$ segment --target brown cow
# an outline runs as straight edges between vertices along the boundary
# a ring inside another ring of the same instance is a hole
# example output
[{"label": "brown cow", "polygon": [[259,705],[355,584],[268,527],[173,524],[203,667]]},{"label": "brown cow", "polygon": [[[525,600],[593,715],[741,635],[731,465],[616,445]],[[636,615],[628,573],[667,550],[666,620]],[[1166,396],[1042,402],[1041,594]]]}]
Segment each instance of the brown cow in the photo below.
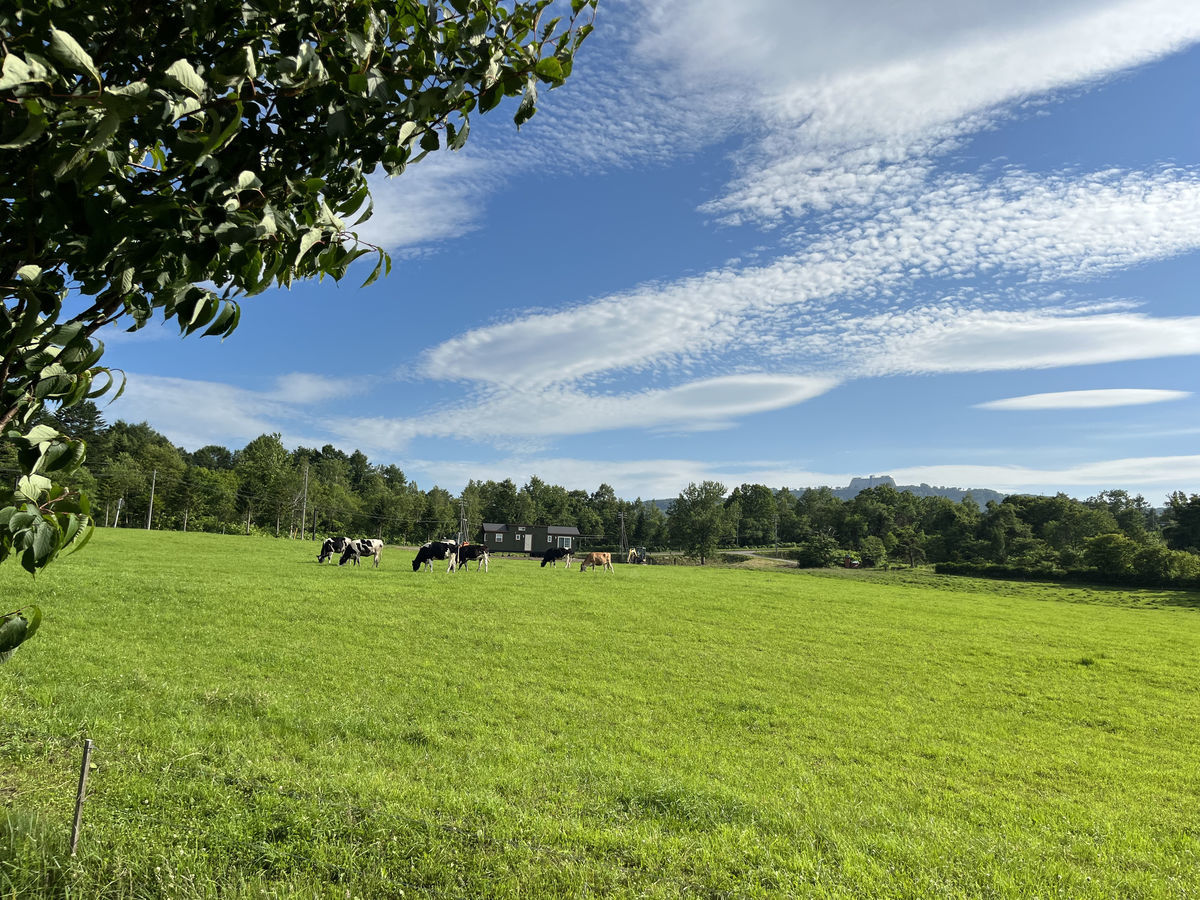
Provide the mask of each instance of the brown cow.
[{"label": "brown cow", "polygon": [[601,566],[610,572],[614,571],[611,559],[611,553],[605,552],[593,552],[587,554],[583,559],[580,566],[580,572],[585,571],[590,565],[593,569],[598,566]]}]

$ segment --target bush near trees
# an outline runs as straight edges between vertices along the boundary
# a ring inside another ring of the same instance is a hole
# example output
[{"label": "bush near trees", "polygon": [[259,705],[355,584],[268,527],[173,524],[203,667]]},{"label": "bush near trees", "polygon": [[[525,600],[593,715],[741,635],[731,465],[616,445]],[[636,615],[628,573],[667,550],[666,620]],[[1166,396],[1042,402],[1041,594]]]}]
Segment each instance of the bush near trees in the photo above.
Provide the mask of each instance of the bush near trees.
[{"label": "bush near trees", "polygon": [[[490,111],[506,97],[521,96],[513,118],[518,126],[536,112],[539,85],[557,87],[569,76],[576,50],[591,29],[597,0],[571,0],[565,17],[549,18],[552,1],[450,0],[307,0],[194,0],[184,3],[131,4],[92,0],[57,3],[16,1],[0,10],[0,433],[19,477],[11,501],[0,500],[0,561],[12,553],[33,574],[65,548],[84,544],[92,526],[89,501],[72,477],[84,459],[86,438],[60,415],[63,431],[38,419],[46,402],[69,408],[103,393],[120,379],[102,364],[101,330],[121,322],[134,331],[158,315],[177,322],[182,333],[227,336],[239,322],[239,298],[309,277],[341,277],[364,254],[377,256],[368,283],[391,267],[384,251],[359,243],[353,228],[371,214],[367,177],[378,170],[394,176],[432,151],[463,147],[473,113]],[[286,485],[267,501],[278,508]]]}]

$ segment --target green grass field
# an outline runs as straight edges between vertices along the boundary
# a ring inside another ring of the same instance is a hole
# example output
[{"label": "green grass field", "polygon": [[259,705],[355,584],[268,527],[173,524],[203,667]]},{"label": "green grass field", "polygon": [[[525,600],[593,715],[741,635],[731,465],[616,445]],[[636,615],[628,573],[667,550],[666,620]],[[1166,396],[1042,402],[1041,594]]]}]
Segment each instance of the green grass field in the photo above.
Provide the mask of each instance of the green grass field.
[{"label": "green grass field", "polygon": [[[42,630],[0,670],[0,793],[7,824],[0,836],[0,897],[881,897],[1198,897],[1200,889],[1200,608],[1195,595],[981,582],[910,573],[848,573],[620,566],[614,574],[542,569],[529,561],[498,559],[487,574],[412,573],[412,552],[387,548],[381,569],[317,566],[312,542],[101,529],[88,547],[32,581],[12,562],[0,567],[4,611],[34,600],[46,611]],[[79,855],[66,854],[83,738],[96,745]]]}]

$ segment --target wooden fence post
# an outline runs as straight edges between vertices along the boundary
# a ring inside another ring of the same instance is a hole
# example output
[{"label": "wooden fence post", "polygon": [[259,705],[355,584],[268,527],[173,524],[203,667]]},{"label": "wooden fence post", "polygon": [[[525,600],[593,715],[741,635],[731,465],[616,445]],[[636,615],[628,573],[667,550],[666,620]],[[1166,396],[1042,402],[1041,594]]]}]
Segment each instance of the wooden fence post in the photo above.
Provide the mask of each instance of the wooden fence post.
[{"label": "wooden fence post", "polygon": [[83,759],[80,773],[75,810],[70,842],[70,856],[75,856],[81,825],[83,804],[86,796],[86,789],[93,743],[91,739],[85,739]]}]

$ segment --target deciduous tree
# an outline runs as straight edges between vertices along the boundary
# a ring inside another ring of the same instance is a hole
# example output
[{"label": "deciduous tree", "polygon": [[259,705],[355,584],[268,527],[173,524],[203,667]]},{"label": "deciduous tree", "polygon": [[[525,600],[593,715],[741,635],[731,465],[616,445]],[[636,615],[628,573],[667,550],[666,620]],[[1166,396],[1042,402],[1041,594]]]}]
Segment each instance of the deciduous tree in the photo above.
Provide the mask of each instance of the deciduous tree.
[{"label": "deciduous tree", "polygon": [[669,526],[672,542],[686,553],[699,558],[702,565],[710,557],[720,543],[732,537],[733,516],[724,504],[725,486],[715,481],[705,481],[700,484],[692,483],[680,493],[670,509]]}]

